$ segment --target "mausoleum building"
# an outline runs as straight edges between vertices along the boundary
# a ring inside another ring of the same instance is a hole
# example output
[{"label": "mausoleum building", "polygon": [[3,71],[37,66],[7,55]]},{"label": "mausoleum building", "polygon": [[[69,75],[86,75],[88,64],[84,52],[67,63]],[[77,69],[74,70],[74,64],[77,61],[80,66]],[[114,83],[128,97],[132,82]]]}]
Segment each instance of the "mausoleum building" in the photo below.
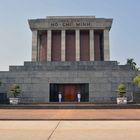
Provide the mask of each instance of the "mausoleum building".
[{"label": "mausoleum building", "polygon": [[11,96],[8,91],[8,89],[12,84],[16,84],[20,85],[22,92],[20,96],[21,100],[21,103],[40,103],[59,102],[60,97],[62,102],[71,102],[71,103],[80,101],[80,102],[103,103],[112,103],[116,102],[117,95],[116,90],[117,86],[121,83],[124,83],[127,87],[127,96],[130,101],[133,97],[132,92],[132,79],[137,73],[131,70],[130,66],[126,65],[118,65],[118,61],[110,61],[110,55],[109,34],[112,24],[113,19],[99,18],[94,17],[96,16],[52,16],[42,19],[32,19],[28,21],[30,28],[32,32],[32,61],[28,62],[24,62],[24,66],[10,66],[8,72],[0,72],[0,79],[2,80],[3,86],[1,92],[5,93],[6,91],[8,97]]},{"label": "mausoleum building", "polygon": [[112,19],[104,19],[96,18],[93,16],[90,16],[86,17],[49,17],[45,19],[41,19],[29,20],[29,24],[32,31],[32,61],[106,61],[110,60],[109,43],[109,32],[111,28],[112,23]]}]

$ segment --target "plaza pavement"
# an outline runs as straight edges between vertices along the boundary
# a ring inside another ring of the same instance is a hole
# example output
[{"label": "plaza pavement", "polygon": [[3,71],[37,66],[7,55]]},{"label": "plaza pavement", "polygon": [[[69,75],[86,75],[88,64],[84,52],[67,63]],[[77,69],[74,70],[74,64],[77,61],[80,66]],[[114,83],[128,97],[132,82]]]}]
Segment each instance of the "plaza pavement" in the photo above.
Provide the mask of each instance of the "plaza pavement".
[{"label": "plaza pavement", "polygon": [[140,140],[140,109],[0,109],[0,140],[86,140],[125,140],[123,139],[132,140]]},{"label": "plaza pavement", "polygon": [[140,109],[0,109],[0,120],[140,120]]},{"label": "plaza pavement", "polygon": [[140,121],[0,121],[0,140],[126,140],[139,140],[140,138]]}]

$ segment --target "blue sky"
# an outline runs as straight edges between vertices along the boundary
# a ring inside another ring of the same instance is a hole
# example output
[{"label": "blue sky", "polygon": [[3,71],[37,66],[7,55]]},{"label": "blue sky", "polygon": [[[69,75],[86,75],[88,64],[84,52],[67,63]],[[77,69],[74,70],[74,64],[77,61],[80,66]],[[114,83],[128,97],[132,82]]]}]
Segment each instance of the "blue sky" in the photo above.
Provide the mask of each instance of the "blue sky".
[{"label": "blue sky", "polygon": [[140,68],[140,8],[140,0],[70,0],[12,0],[0,0],[0,71],[8,70],[9,65],[22,65],[24,61],[31,61],[31,32],[29,28],[27,20],[34,18],[44,18],[47,16],[65,16],[94,15],[98,18],[113,18],[113,23],[112,28],[110,32],[110,46],[111,60],[116,60],[122,64],[125,64],[127,58],[133,58]]}]

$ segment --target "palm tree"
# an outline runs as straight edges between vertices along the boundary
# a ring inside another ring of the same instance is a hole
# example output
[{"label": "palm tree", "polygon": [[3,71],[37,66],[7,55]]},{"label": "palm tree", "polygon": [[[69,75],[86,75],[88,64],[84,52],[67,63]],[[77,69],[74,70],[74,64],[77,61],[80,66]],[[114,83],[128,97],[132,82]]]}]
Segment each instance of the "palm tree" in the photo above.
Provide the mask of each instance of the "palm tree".
[{"label": "palm tree", "polygon": [[130,65],[131,69],[135,71],[138,71],[140,69],[136,67],[136,63],[135,63],[133,58],[128,58],[127,61],[127,65]]}]

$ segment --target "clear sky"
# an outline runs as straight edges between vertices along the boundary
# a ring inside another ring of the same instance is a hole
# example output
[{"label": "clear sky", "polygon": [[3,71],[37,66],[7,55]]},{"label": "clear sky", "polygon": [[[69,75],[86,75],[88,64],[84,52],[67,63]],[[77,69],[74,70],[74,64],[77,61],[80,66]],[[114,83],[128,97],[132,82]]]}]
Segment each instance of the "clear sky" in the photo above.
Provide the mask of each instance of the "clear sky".
[{"label": "clear sky", "polygon": [[94,15],[98,18],[113,18],[113,23],[112,28],[110,32],[110,38],[111,60],[116,60],[122,64],[125,64],[127,58],[133,58],[140,68],[140,0],[0,0],[0,71],[8,70],[9,65],[22,65],[24,61],[31,61],[31,32],[27,20],[34,18],[44,18],[47,16],[67,16]]}]

